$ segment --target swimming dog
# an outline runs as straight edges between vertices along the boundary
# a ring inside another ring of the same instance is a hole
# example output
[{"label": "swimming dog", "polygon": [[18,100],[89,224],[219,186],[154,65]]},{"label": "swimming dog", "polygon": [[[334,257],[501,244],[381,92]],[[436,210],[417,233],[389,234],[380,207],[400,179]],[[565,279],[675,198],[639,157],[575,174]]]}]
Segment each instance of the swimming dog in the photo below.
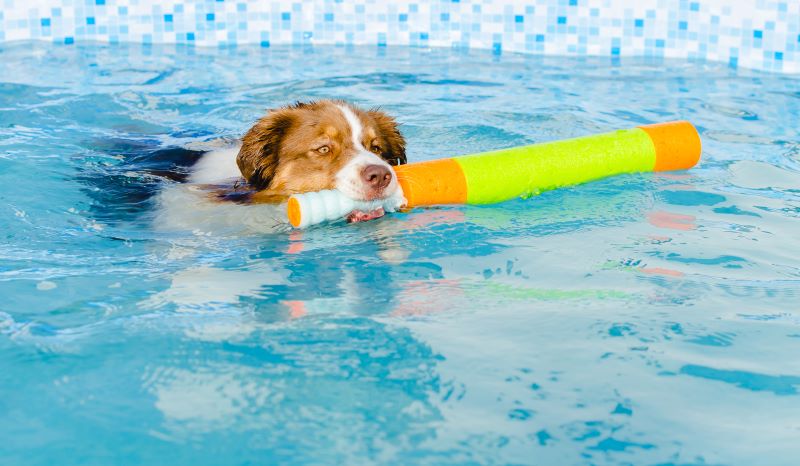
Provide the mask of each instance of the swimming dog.
[{"label": "swimming dog", "polygon": [[[240,223],[272,229],[281,210],[257,206],[267,204],[279,206],[293,194],[335,188],[354,199],[373,200],[392,196],[400,189],[392,166],[406,163],[405,141],[394,118],[377,108],[366,110],[342,100],[326,100],[298,102],[269,110],[249,128],[239,140],[195,141],[182,147],[153,147],[134,141],[103,141],[100,149],[122,162],[86,178],[96,185],[88,191],[98,202],[94,205],[101,217],[123,209],[127,214],[144,208],[155,212],[156,228],[214,231],[214,223],[234,227]],[[348,217],[352,221],[367,220],[381,216],[383,211],[369,213],[357,212]],[[157,208],[148,207],[150,199],[155,199]]]}]

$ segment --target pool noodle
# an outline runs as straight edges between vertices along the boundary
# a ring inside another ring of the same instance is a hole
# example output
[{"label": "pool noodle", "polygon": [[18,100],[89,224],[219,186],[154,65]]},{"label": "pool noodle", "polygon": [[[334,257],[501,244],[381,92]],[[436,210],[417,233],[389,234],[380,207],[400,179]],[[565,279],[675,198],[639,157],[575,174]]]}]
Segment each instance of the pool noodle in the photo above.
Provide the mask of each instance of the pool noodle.
[{"label": "pool noodle", "polygon": [[[701,150],[700,136],[694,126],[686,121],[675,121],[600,134],[481,153],[409,164],[395,167],[398,180],[409,207],[449,204],[491,204],[519,197],[525,197],[561,187],[574,185],[618,174],[690,169],[699,161]],[[289,200],[289,219],[294,226],[308,226],[311,211],[317,208],[313,203],[296,201],[306,195],[298,195]],[[335,215],[329,211],[324,217],[343,216],[350,212]]]},{"label": "pool noodle", "polygon": [[699,159],[701,150],[700,138],[695,128],[689,122],[681,121],[653,125],[570,139],[399,166],[395,169],[409,207],[442,204],[490,204],[522,196],[528,196],[560,187],[573,185],[618,174],[657,171],[681,170],[693,167]]}]

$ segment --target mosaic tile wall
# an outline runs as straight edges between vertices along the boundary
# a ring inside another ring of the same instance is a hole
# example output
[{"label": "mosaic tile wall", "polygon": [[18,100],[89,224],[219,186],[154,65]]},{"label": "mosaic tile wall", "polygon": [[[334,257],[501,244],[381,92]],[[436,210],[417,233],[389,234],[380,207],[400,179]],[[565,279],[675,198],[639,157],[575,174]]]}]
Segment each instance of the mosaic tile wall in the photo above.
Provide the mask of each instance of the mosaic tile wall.
[{"label": "mosaic tile wall", "polygon": [[0,0],[0,41],[39,39],[67,44],[86,41],[162,43],[182,43],[206,46],[241,44],[344,44],[386,46],[398,45],[488,48],[500,53],[507,51],[555,55],[646,56],[705,59],[728,62],[731,66],[800,74],[800,0],[485,0],[285,0]]}]

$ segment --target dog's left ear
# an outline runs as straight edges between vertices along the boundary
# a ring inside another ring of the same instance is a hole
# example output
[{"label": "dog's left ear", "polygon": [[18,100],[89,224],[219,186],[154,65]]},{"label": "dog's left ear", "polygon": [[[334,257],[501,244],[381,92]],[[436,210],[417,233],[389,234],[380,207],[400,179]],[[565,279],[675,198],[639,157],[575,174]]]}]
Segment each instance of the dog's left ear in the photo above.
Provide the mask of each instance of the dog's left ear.
[{"label": "dog's left ear", "polygon": [[404,138],[400,132],[396,120],[379,109],[372,109],[367,112],[373,120],[387,145],[386,152],[381,156],[391,165],[401,165],[407,162],[405,150],[406,143]]}]

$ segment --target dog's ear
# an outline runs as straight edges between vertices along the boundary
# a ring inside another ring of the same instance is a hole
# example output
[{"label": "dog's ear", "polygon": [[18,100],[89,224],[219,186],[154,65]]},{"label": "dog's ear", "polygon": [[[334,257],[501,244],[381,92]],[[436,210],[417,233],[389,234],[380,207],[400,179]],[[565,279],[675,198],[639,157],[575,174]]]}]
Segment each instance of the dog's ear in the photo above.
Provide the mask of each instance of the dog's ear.
[{"label": "dog's ear", "polygon": [[254,125],[248,131],[242,139],[242,145],[237,157],[237,164],[244,178],[254,187],[260,190],[268,188],[276,172],[279,162],[279,154],[281,143],[283,138],[294,122],[294,107],[284,107],[277,109],[271,110]]},{"label": "dog's ear", "polygon": [[407,162],[405,150],[405,140],[399,130],[396,120],[379,109],[372,109],[367,112],[373,120],[387,145],[386,152],[381,156],[391,165],[401,165]]}]

